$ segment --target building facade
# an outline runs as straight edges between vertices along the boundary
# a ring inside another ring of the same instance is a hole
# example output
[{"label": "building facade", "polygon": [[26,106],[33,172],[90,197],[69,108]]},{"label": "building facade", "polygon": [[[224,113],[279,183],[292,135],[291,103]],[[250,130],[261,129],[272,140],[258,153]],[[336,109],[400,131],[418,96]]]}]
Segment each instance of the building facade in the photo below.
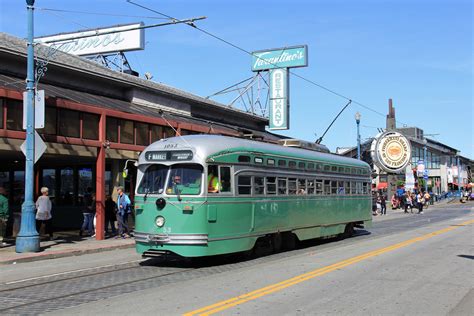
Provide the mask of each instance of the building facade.
[{"label": "building facade", "polygon": [[[35,48],[38,81],[37,89],[45,91],[45,126],[37,131],[48,147],[35,166],[35,193],[43,186],[48,186],[53,204],[53,225],[58,229],[80,227],[82,222],[83,196],[89,186],[95,190],[97,197],[98,226],[103,225],[105,195],[114,195],[116,186],[124,186],[127,193],[133,196],[135,181],[132,161],[152,142],[171,136],[204,133],[256,138],[270,142],[276,142],[281,138],[264,130],[268,120],[183,91],[172,87],[111,70],[86,59],[58,51],[53,52],[38,44]],[[20,148],[25,139],[23,127],[23,93],[25,89],[26,67],[26,41],[0,32],[0,185],[6,188],[11,207],[9,233],[14,235],[24,196],[24,179],[25,159]],[[124,179],[121,171],[126,166],[130,171],[129,176]],[[44,77],[38,71],[43,63],[47,63]]]},{"label": "building facade", "polygon": [[[438,194],[450,191],[457,190],[460,182],[460,188],[466,188],[469,184],[473,182],[472,176],[472,172],[474,165],[474,160],[460,155],[459,150],[430,138],[425,137],[423,130],[417,127],[410,127],[396,128],[395,109],[392,104],[392,100],[389,100],[389,112],[387,116],[386,125],[386,130],[394,130],[404,135],[410,141],[411,149],[411,167],[415,173],[419,162],[424,162],[425,168],[428,172],[427,186],[429,191]],[[389,175],[374,164],[372,160],[371,149],[371,144],[374,138],[372,138],[361,144],[361,158],[372,166],[374,171],[373,186],[373,190],[384,190],[388,188],[389,184]],[[339,148],[337,154],[355,158],[357,157],[357,147]],[[399,184],[404,183],[405,179],[405,174],[399,174],[397,177]],[[415,177],[417,185],[424,187],[424,183],[421,177]],[[425,149],[426,151],[426,162],[425,159]]]}]

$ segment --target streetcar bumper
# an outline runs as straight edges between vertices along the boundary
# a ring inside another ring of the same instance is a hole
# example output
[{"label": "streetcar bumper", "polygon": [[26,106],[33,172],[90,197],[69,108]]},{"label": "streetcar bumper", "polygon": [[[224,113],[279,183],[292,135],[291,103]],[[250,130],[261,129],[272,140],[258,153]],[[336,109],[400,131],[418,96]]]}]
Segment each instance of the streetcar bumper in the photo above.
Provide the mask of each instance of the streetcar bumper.
[{"label": "streetcar bumper", "polygon": [[152,234],[139,232],[135,232],[134,235],[135,241],[138,243],[143,243],[151,245],[208,245],[208,234]]}]

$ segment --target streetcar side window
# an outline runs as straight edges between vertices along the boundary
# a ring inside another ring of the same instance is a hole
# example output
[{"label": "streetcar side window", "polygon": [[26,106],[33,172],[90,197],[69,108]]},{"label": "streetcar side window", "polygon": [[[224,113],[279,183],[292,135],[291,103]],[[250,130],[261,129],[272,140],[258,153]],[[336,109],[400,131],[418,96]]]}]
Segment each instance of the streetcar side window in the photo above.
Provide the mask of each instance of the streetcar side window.
[{"label": "streetcar side window", "polygon": [[362,189],[362,183],[360,182],[356,182],[356,194],[363,194]]},{"label": "streetcar side window", "polygon": [[331,166],[331,172],[337,172],[337,166]]},{"label": "streetcar side window", "polygon": [[274,166],[275,164],[275,160],[273,159],[269,159],[271,158],[267,159],[267,164],[270,166]]},{"label": "streetcar side window", "polygon": [[298,186],[297,193],[299,195],[305,195],[307,194],[306,187],[306,179],[298,179],[297,184],[298,182]]},{"label": "streetcar side window", "polygon": [[297,179],[295,178],[289,178],[288,181],[288,194],[291,195],[295,195],[297,192]]},{"label": "streetcar side window", "polygon": [[313,169],[315,168],[315,164],[313,163],[308,163],[307,168],[312,170]]},{"label": "streetcar side window", "polygon": [[350,194],[350,183],[349,181],[345,181],[344,184],[345,194],[348,195]]},{"label": "streetcar side window", "polygon": [[338,190],[337,181],[331,181],[331,193],[332,195],[336,195],[338,192]]},{"label": "streetcar side window", "polygon": [[286,167],[286,160],[278,160],[278,166],[282,167]]},{"label": "streetcar side window", "polygon": [[276,178],[274,177],[267,177],[266,180],[266,186],[267,194],[270,195],[275,195],[276,193]]},{"label": "streetcar side window", "polygon": [[316,169],[317,171],[321,171],[322,167],[321,164],[316,164]]},{"label": "streetcar side window", "polygon": [[278,178],[278,195],[287,195],[287,179],[285,178]]},{"label": "streetcar side window", "polygon": [[344,181],[337,181],[337,194],[339,195],[343,195],[345,194]]},{"label": "streetcar side window", "polygon": [[238,179],[238,194],[241,195],[250,195],[252,186],[251,183],[251,176],[239,176]]},{"label": "streetcar side window", "polygon": [[363,194],[368,194],[370,193],[370,189],[369,188],[368,183],[364,182],[365,183],[362,183],[363,190]]},{"label": "streetcar side window", "polygon": [[356,183],[355,181],[351,181],[351,189],[350,194],[352,194],[352,195],[356,194]]},{"label": "streetcar side window", "polygon": [[305,169],[305,163],[303,162],[299,162],[298,164],[298,168],[303,169]]},{"label": "streetcar side window", "polygon": [[321,180],[316,180],[315,185],[315,191],[316,195],[322,195],[323,193],[323,181]]},{"label": "streetcar side window", "polygon": [[296,168],[296,161],[289,161],[288,167],[289,166],[291,168]]},{"label": "streetcar side window", "polygon": [[324,171],[330,171],[330,166],[328,165],[324,165]]},{"label": "streetcar side window", "polygon": [[220,172],[219,177],[220,175],[221,192],[228,192],[226,193],[232,192],[231,175],[231,171],[230,167],[225,166],[221,166],[220,168]]},{"label": "streetcar side window", "polygon": [[264,191],[265,187],[264,182],[264,177],[259,177],[255,176],[254,179],[254,194],[257,195],[263,195],[265,190]]},{"label": "streetcar side window", "polygon": [[324,194],[329,195],[331,194],[331,181],[329,180],[324,180]]},{"label": "streetcar side window", "polygon": [[238,157],[238,162],[243,162],[245,163],[250,162],[250,156],[242,156],[242,155]]},{"label": "streetcar side window", "polygon": [[219,169],[217,165],[209,165],[208,168],[208,174],[207,181],[208,193],[219,193],[221,189],[221,183],[219,180]]},{"label": "streetcar side window", "polygon": [[314,195],[315,193],[315,180],[313,179],[308,179],[307,182],[307,194],[310,195]]}]

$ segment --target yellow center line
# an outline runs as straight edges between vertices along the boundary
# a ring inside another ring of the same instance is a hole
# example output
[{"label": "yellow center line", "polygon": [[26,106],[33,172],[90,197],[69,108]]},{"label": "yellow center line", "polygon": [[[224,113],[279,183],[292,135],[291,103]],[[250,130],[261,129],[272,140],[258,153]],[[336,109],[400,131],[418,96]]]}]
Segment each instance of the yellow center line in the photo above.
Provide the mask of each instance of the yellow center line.
[{"label": "yellow center line", "polygon": [[265,287],[255,290],[251,292],[228,299],[184,314],[182,316],[203,315],[210,315],[218,312],[244,303],[289,287],[297,284],[345,267],[376,256],[398,249],[405,247],[417,242],[425,240],[450,231],[460,227],[469,225],[474,223],[474,220],[470,220],[459,224],[450,226],[446,228],[418,237],[414,238],[386,247],[365,253],[361,255],[347,259],[325,267],[320,268]]}]

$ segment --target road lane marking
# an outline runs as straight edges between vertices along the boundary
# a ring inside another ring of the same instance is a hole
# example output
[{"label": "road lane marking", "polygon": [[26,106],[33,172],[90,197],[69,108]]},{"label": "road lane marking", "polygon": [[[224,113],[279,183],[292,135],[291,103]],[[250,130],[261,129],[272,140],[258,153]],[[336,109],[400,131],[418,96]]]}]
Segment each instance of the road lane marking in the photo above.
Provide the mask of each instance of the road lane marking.
[{"label": "road lane marking", "polygon": [[98,269],[111,267],[124,265],[132,263],[139,262],[144,260],[146,259],[138,259],[140,260],[135,260],[117,264],[113,264],[107,265],[88,268],[81,269],[70,271],[66,271],[64,272],[47,275],[39,276],[40,277],[35,277],[19,280],[18,280],[5,283],[3,284],[8,285],[14,284],[41,279],[56,276],[65,275],[73,273],[81,272]]},{"label": "road lane marking", "polygon": [[466,226],[474,223],[474,220],[469,220],[456,225],[452,225],[443,229],[398,243],[390,246],[379,249],[354,257],[347,259],[325,267],[320,268],[268,286],[256,290],[248,293],[225,300],[184,314],[183,316],[201,315],[201,316],[213,314],[261,297],[284,289],[297,284],[345,267],[349,266],[364,260],[392,251],[396,250],[450,231],[460,227]]}]

